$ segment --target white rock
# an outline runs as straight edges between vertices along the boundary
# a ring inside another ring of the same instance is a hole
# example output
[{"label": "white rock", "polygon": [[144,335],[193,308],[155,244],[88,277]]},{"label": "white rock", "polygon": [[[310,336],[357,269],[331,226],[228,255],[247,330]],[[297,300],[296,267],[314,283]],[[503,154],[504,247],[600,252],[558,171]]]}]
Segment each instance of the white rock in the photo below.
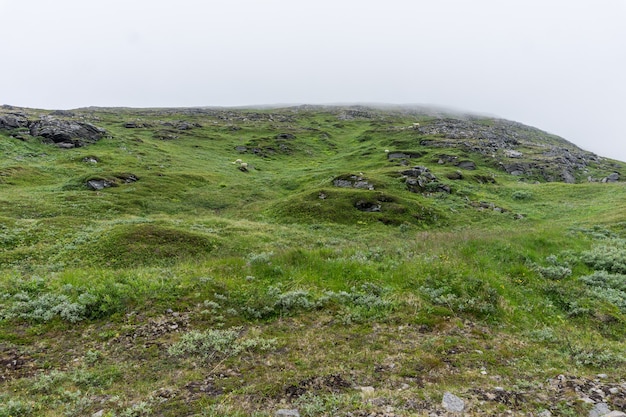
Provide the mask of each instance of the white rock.
[{"label": "white rock", "polygon": [[102,417],[104,414],[104,410],[102,409],[95,413],[93,413],[91,417]]},{"label": "white rock", "polygon": [[548,410],[545,410],[543,411],[536,416],[538,417],[552,417],[552,413]]},{"label": "white rock", "polygon": [[442,401],[442,406],[447,410],[453,412],[463,412],[465,408],[465,404],[462,399],[449,392],[445,392]]},{"label": "white rock", "polygon": [[611,411],[606,403],[598,403],[591,409],[589,413],[589,417],[603,417],[610,413]]},{"label": "white rock", "polygon": [[300,417],[299,411],[296,409],[281,409],[276,412],[275,416],[278,417]]}]

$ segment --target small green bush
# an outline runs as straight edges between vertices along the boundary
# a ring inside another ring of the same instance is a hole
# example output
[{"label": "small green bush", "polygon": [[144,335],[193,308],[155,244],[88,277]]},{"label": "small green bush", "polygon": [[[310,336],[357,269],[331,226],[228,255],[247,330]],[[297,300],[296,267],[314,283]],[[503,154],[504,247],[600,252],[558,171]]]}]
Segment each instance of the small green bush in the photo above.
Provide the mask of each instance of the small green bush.
[{"label": "small green bush", "polygon": [[18,400],[9,399],[6,403],[4,401],[0,402],[0,417],[16,417],[29,416],[33,415],[34,409],[33,404],[23,402]]},{"label": "small green bush", "polygon": [[173,356],[197,356],[207,361],[214,359],[218,360],[233,356],[236,356],[246,351],[267,351],[275,348],[276,344],[276,339],[250,338],[242,339],[242,328],[233,328],[226,330],[190,331],[182,336],[180,340],[169,347],[168,353]]},{"label": "small green bush", "polygon": [[587,265],[595,270],[601,270],[614,273],[626,274],[626,240],[622,239],[608,239],[600,245],[596,246],[592,249],[581,254],[581,260]]},{"label": "small green bush", "polygon": [[532,198],[532,193],[528,191],[521,190],[517,190],[512,193],[511,197],[515,200],[521,201],[522,200],[528,200]]}]

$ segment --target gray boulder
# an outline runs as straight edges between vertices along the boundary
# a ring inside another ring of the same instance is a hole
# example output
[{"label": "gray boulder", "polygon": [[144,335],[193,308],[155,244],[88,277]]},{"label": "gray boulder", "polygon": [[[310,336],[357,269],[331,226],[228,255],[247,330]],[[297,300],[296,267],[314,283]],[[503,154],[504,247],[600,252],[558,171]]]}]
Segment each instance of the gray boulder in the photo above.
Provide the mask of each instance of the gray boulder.
[{"label": "gray boulder", "polygon": [[95,191],[97,191],[101,190],[105,188],[109,188],[115,184],[111,182],[106,180],[90,180],[87,182],[87,186],[91,189]]},{"label": "gray boulder", "polygon": [[9,130],[26,127],[28,126],[28,121],[26,117],[22,115],[18,114],[5,114],[0,116],[0,129],[4,129]]},{"label": "gray boulder", "polygon": [[602,180],[603,183],[613,183],[618,182],[620,178],[620,174],[616,172],[613,173],[603,179]]},{"label": "gray boulder", "polygon": [[459,161],[457,164],[458,167],[462,169],[469,170],[474,170],[476,169],[476,165],[473,161],[465,160],[463,161]]},{"label": "gray boulder", "polygon": [[602,417],[610,413],[611,411],[607,404],[605,403],[598,403],[594,405],[594,407],[590,410],[589,414],[589,417]]},{"label": "gray boulder", "polygon": [[[47,117],[29,125],[31,135],[44,137],[56,144],[71,144],[75,147],[85,146],[86,144],[93,143],[101,139],[107,132],[103,129],[88,123],[79,122],[64,120],[59,120],[51,117]],[[68,145],[62,145],[62,147],[71,147]]]}]

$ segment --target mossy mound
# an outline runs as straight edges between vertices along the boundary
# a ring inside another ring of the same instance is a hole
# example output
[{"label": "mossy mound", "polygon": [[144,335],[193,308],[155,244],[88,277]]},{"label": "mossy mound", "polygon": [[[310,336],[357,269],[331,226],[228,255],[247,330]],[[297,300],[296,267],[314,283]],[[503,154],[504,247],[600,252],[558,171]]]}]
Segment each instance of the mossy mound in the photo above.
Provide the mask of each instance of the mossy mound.
[{"label": "mossy mound", "polygon": [[125,268],[153,265],[170,265],[183,260],[205,257],[218,246],[215,239],[200,234],[154,224],[126,224],[116,226],[104,234],[94,243],[79,250],[81,258],[102,264],[102,266]]},{"label": "mossy mound", "polygon": [[444,220],[444,216],[438,210],[417,202],[386,193],[354,189],[335,189],[321,189],[317,191],[295,195],[277,204],[270,210],[273,217],[285,223],[310,223],[366,224],[381,223],[387,225],[399,225],[403,224],[428,225],[436,224]]}]

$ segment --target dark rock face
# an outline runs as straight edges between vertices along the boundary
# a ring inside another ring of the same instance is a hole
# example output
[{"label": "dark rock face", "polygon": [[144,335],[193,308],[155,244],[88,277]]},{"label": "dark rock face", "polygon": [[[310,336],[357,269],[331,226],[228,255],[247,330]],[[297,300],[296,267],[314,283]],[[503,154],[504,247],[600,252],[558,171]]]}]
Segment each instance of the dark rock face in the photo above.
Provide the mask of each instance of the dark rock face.
[{"label": "dark rock face", "polygon": [[23,128],[28,126],[28,120],[25,115],[17,114],[6,114],[4,115],[0,115],[0,129],[13,130],[11,129]]},{"label": "dark rock face", "polygon": [[440,183],[436,176],[430,172],[428,168],[423,166],[416,166],[411,169],[403,171],[399,173],[405,177],[405,183],[409,191],[416,193],[425,193],[438,192],[451,193],[451,188],[447,185]]},{"label": "dark rock face", "polygon": [[[602,159],[592,153],[583,150],[562,138],[523,124],[499,119],[484,119],[467,116],[461,118],[445,117],[422,124],[415,129],[420,135],[420,145],[437,148],[454,148],[488,157],[498,166],[509,174],[522,177],[531,177],[541,180],[574,183],[577,175],[585,171],[590,164],[597,165],[602,163]],[[460,162],[453,161],[443,155],[439,159],[440,164],[452,162],[461,168]]]},{"label": "dark rock face", "polygon": [[88,123],[60,120],[48,117],[36,122],[29,123],[30,134],[33,136],[41,136],[51,141],[56,144],[60,144],[60,147],[78,147],[98,141],[106,134],[105,130]]},{"label": "dark rock face", "polygon": [[360,200],[355,203],[355,207],[360,211],[367,212],[380,212],[381,210],[381,206],[382,205],[377,202],[373,202],[364,200]]}]

